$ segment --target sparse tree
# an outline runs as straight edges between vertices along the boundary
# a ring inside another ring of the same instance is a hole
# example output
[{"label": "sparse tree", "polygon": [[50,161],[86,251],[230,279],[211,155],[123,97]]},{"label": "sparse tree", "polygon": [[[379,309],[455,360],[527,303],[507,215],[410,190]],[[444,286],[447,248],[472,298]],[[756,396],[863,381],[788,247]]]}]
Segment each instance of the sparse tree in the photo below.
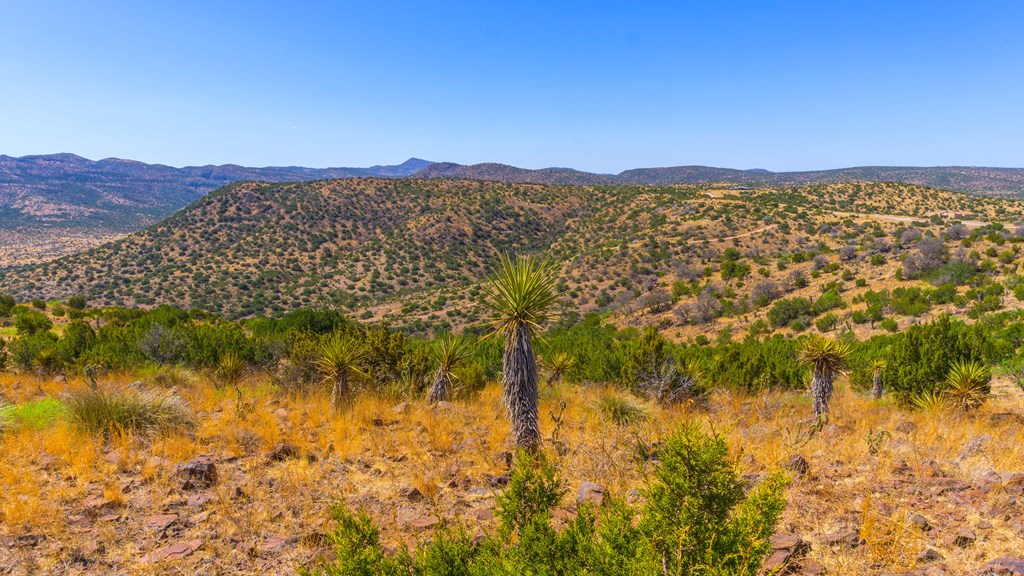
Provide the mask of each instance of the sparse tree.
[{"label": "sparse tree", "polygon": [[811,388],[813,399],[813,407],[815,418],[820,422],[827,420],[835,379],[846,372],[851,351],[850,345],[845,342],[839,342],[833,339],[820,336],[812,336],[805,341],[798,354],[798,362],[811,367],[813,376]]},{"label": "sparse tree", "polygon": [[517,448],[534,452],[540,445],[540,435],[538,423],[538,379],[537,360],[533,350],[533,338],[542,327],[554,318],[554,308],[557,301],[557,271],[549,261],[541,261],[528,257],[513,258],[503,254],[486,288],[485,306],[492,312],[493,335],[505,336],[502,380],[504,401]]},{"label": "sparse tree", "polygon": [[335,333],[324,340],[320,349],[320,355],[316,362],[316,367],[326,380],[332,383],[331,407],[335,411],[340,411],[348,401],[350,385],[350,376],[364,374],[363,363],[367,354],[362,343],[351,337],[347,337],[340,333]]},{"label": "sparse tree", "polygon": [[428,401],[434,403],[448,400],[450,396],[449,388],[454,377],[452,373],[455,367],[468,357],[470,349],[468,342],[465,338],[445,333],[435,344],[433,350],[434,357],[438,364],[438,368],[435,374],[433,382],[428,394]]}]

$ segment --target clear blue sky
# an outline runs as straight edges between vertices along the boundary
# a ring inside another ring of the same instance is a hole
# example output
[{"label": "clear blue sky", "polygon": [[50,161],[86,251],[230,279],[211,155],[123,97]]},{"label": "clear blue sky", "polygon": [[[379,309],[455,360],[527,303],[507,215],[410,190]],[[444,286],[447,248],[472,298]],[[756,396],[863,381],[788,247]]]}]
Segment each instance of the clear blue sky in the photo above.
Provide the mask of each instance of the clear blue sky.
[{"label": "clear blue sky", "polygon": [[72,152],[93,158],[115,156],[175,165],[229,162],[250,165],[353,166],[399,162],[410,156],[467,163],[498,161],[527,167],[566,166],[608,173],[634,167],[693,164],[787,170],[875,164],[1024,166],[1024,2],[883,1],[879,2],[388,2],[250,2],[6,0],[0,8],[0,154]]}]

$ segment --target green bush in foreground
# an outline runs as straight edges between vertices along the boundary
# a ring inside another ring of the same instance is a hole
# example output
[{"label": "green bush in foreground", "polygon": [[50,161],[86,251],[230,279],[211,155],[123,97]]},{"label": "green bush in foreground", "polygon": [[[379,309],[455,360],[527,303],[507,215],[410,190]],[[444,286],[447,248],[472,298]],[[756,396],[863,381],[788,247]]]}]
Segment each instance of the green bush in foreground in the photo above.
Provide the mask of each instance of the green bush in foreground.
[{"label": "green bush in foreground", "polygon": [[685,426],[659,448],[660,463],[646,492],[647,504],[637,511],[621,500],[608,497],[602,506],[580,505],[577,517],[559,532],[551,527],[551,511],[566,493],[554,467],[543,458],[520,454],[507,490],[497,497],[497,514],[501,524],[496,533],[476,540],[464,525],[444,526],[421,543],[414,553],[384,554],[377,529],[366,513],[355,515],[339,506],[333,510],[339,525],[332,537],[336,559],[326,566],[301,569],[301,575],[356,576],[416,575],[420,576],[565,575],[677,575],[714,576],[757,575],[769,547],[769,540],[785,503],[783,497],[785,481],[781,473],[774,473],[748,494],[730,459],[724,438],[705,434],[697,426]]}]

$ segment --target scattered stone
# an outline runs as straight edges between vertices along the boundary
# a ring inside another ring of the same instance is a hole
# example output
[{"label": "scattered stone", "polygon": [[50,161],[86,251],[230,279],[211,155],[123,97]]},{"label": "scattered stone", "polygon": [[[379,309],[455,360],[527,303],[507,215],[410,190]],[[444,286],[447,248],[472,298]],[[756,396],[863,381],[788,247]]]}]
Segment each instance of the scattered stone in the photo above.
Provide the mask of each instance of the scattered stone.
[{"label": "scattered stone", "polygon": [[476,520],[483,522],[489,521],[494,519],[494,513],[492,509],[484,508],[477,511],[476,516]]},{"label": "scattered stone", "polygon": [[421,501],[424,497],[422,493],[418,488],[414,487],[410,487],[404,492],[404,496],[411,502],[417,502]]},{"label": "scattered stone", "polygon": [[798,454],[794,454],[790,456],[785,465],[786,469],[796,473],[802,476],[807,474],[809,470],[809,464],[805,458]]},{"label": "scattered stone", "polygon": [[435,411],[443,411],[441,410],[447,411],[456,409],[456,404],[448,401],[439,401],[432,406]]},{"label": "scattered stone", "polygon": [[989,419],[991,425],[1012,424],[1024,425],[1024,415],[1015,413],[1005,412],[1003,413],[995,413],[990,415]]},{"label": "scattered stone", "polygon": [[991,522],[987,520],[983,519],[976,523],[975,528],[982,530],[990,530],[993,526]]},{"label": "scattered stone", "polygon": [[396,414],[407,414],[410,410],[411,406],[409,402],[402,402],[393,407],[393,412]]},{"label": "scattered stone", "polygon": [[31,547],[35,547],[47,539],[45,534],[25,534],[24,535],[20,535],[15,538],[15,542],[18,546]]},{"label": "scattered stone", "polygon": [[500,452],[495,455],[495,461],[499,466],[503,466],[504,468],[509,469],[512,467],[514,458],[512,452],[504,451],[505,452]]},{"label": "scattered stone", "polygon": [[916,556],[916,562],[922,564],[926,563],[930,563],[942,560],[943,556],[939,552],[932,548],[928,548]]},{"label": "scattered stone", "polygon": [[502,487],[507,485],[510,480],[510,476],[506,474],[507,475],[490,476],[488,479],[489,484],[494,487]]},{"label": "scattered stone", "polygon": [[1003,557],[992,561],[985,565],[980,571],[980,576],[1024,576],[1024,558]]},{"label": "scattered stone", "polygon": [[954,538],[953,542],[957,547],[964,548],[971,546],[977,541],[977,536],[972,530],[960,530]]},{"label": "scattered stone", "polygon": [[101,496],[91,496],[83,502],[85,512],[95,516],[99,516],[108,514],[114,509],[122,507],[122,503],[117,501],[111,500]]},{"label": "scattered stone", "polygon": [[604,501],[606,489],[603,485],[591,482],[582,482],[579,488],[577,498],[577,504],[582,504],[589,503],[600,507]]},{"label": "scattered stone", "polygon": [[162,514],[148,517],[144,522],[144,527],[149,530],[160,532],[166,529],[179,519],[176,514]]},{"label": "scattered stone", "polygon": [[893,467],[892,472],[894,475],[903,476],[908,476],[913,475],[913,469],[905,460],[901,460],[897,465]]},{"label": "scattered stone", "polygon": [[205,457],[200,457],[192,460],[185,464],[178,467],[178,473],[186,479],[182,489],[189,490],[212,486],[217,482],[218,476],[216,466],[211,458]]},{"label": "scattered stone", "polygon": [[808,559],[800,560],[800,574],[804,576],[824,576],[827,572],[826,568],[816,561]]},{"label": "scattered stone", "polygon": [[861,544],[861,539],[859,533],[854,530],[847,530],[845,531],[840,531],[824,535],[823,538],[824,544],[833,548],[841,547],[846,548],[855,548]]},{"label": "scattered stone", "polygon": [[146,562],[175,561],[189,556],[201,547],[203,543],[201,540],[191,540],[193,541],[177,543],[153,552],[146,556],[142,561]]},{"label": "scattered stone", "polygon": [[772,575],[786,573],[798,567],[796,561],[803,557],[810,549],[810,544],[799,537],[794,535],[780,534],[771,537],[771,551],[768,559],[764,565],[764,573]]},{"label": "scattered stone", "polygon": [[980,454],[984,452],[985,443],[992,441],[992,437],[986,434],[984,435],[979,435],[974,437],[965,444],[957,459],[957,463],[972,456]]},{"label": "scattered stone", "polygon": [[909,421],[905,421],[898,424],[895,428],[895,430],[900,433],[906,434],[910,434],[914,432],[917,428],[916,423]]},{"label": "scattered stone", "polygon": [[434,516],[422,516],[410,520],[408,524],[410,528],[421,530],[434,527],[440,523],[440,520]]},{"label": "scattered stone", "polygon": [[274,461],[282,461],[300,457],[300,449],[296,446],[291,444],[281,443],[273,446],[266,456],[267,460]]},{"label": "scattered stone", "polygon": [[276,535],[266,535],[259,547],[259,552],[266,554],[275,554],[281,552],[289,545],[294,543],[297,539]]},{"label": "scattered stone", "polygon": [[929,521],[922,515],[917,513],[915,513],[910,515],[908,519],[912,525],[916,528],[921,531],[928,532],[933,528]]}]

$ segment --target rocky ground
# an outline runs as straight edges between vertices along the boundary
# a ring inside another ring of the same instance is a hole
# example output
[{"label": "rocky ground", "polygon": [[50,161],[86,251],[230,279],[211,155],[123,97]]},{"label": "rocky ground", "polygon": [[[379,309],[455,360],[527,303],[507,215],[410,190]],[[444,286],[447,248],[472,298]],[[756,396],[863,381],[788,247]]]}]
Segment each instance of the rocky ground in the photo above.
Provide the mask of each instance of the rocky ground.
[{"label": "rocky ground", "polygon": [[[496,385],[474,397],[433,408],[422,401],[363,394],[345,417],[331,417],[325,395],[302,396],[281,392],[256,377],[237,395],[199,379],[180,389],[197,414],[199,425],[195,435],[103,438],[81,432],[60,421],[16,427],[0,435],[0,574],[292,574],[297,566],[331,557],[326,535],[332,530],[331,506],[338,503],[368,511],[381,527],[384,542],[394,549],[412,544],[440,522],[460,521],[481,532],[495,528],[494,497],[507,480],[511,455]],[[983,409],[971,414],[909,412],[841,388],[834,403],[832,423],[815,435],[805,423],[811,409],[805,395],[772,393],[757,397],[716,392],[706,408],[661,408],[643,402],[647,420],[626,426],[615,425],[597,407],[605,388],[566,386],[544,391],[542,428],[570,491],[554,518],[559,524],[572,517],[579,499],[598,500],[611,493],[637,502],[647,466],[637,450],[688,420],[696,420],[727,437],[740,469],[753,484],[774,467],[787,467],[792,475],[786,511],[774,541],[769,566],[791,574],[972,574],[989,565],[991,574],[1024,574],[1024,399],[1006,386]],[[8,401],[22,403],[60,395],[69,384],[10,375],[0,376],[0,391]],[[106,386],[129,385],[135,379],[127,376]]]}]

